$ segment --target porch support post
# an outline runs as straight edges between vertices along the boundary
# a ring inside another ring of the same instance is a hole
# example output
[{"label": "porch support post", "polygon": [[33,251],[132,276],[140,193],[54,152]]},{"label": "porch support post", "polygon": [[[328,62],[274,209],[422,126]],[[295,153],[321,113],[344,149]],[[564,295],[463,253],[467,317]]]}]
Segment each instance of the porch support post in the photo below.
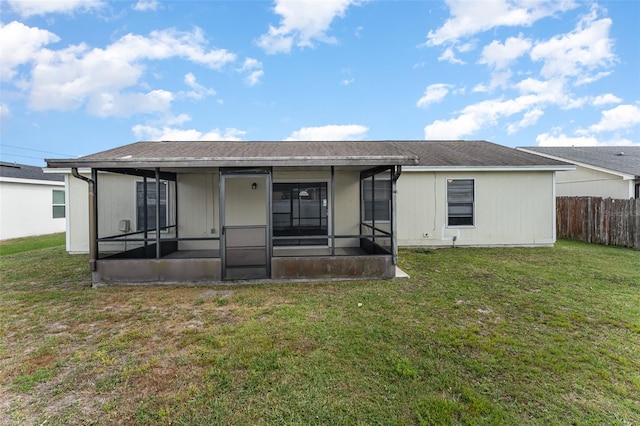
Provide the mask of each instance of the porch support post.
[{"label": "porch support post", "polygon": [[335,227],[335,169],[332,165],[330,169],[331,171],[331,180],[330,184],[331,188],[330,206],[331,206],[330,210],[331,218],[331,256],[335,256],[335,236],[336,232]]},{"label": "porch support post", "polygon": [[161,238],[160,213],[160,169],[155,167],[155,192],[156,196],[155,213],[156,237],[155,236],[156,244],[156,259],[161,259],[161,245],[160,236]]},{"label": "porch support post", "polygon": [[[177,239],[179,238],[178,221],[178,188],[177,177],[176,175],[176,179],[174,182],[174,192],[175,190],[174,197],[174,205],[175,237]],[[169,191],[170,187],[168,184],[167,191],[167,204],[171,198],[169,195]]]},{"label": "porch support post", "polygon": [[372,179],[371,192],[371,199],[372,207],[371,211],[372,233],[372,241],[375,246],[376,239],[376,235],[375,204],[376,201],[375,196],[375,174],[372,174],[371,179]]},{"label": "porch support post", "polygon": [[[98,170],[92,167],[91,172],[93,185],[90,185],[90,203],[91,201],[90,210],[90,216],[89,220],[91,229],[89,234],[92,234],[90,252],[92,248],[94,254],[93,263],[90,267],[92,271],[96,271],[96,266],[95,262],[99,257],[99,247],[98,240],[99,236],[98,231],[99,228],[98,223],[99,219],[98,208]],[[93,190],[93,194],[91,194],[91,189]],[[91,216],[93,216],[93,221],[91,217]]]},{"label": "porch support post", "polygon": [[97,267],[96,262],[99,256],[98,247],[97,204],[97,169],[91,169],[91,178],[87,178],[79,173],[76,167],[70,169],[73,176],[88,183],[88,197],[89,219],[89,266],[91,272],[97,272]]},{"label": "porch support post", "polygon": [[148,244],[148,202],[147,179],[146,175],[143,179],[143,214],[144,244],[145,248]]},{"label": "porch support post", "polygon": [[397,265],[398,259],[397,229],[397,216],[396,212],[397,204],[397,185],[396,183],[401,173],[401,166],[397,166],[390,170],[391,178],[391,211],[392,253],[392,261],[393,265]]}]

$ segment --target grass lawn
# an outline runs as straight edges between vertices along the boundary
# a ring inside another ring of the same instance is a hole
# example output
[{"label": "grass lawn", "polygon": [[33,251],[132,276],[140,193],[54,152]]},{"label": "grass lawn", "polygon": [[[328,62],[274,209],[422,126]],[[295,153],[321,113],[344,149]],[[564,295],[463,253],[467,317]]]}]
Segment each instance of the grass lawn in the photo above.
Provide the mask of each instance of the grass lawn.
[{"label": "grass lawn", "polygon": [[409,280],[303,284],[274,284],[245,287],[105,287],[91,290],[86,256],[68,256],[62,247],[39,248],[35,238],[30,250],[0,256],[0,424],[205,424],[365,424],[585,424],[640,425],[640,251],[562,241],[550,249],[480,249],[402,250],[400,266],[412,276]]}]

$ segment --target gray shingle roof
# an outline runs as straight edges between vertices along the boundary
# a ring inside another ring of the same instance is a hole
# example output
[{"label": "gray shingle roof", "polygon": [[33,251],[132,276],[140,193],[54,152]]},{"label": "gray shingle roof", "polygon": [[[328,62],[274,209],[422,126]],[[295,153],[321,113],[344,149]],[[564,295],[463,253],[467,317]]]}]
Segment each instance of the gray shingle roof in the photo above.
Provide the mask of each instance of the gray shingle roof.
[{"label": "gray shingle roof", "polygon": [[522,147],[524,149],[558,158],[564,159],[565,161],[585,164],[612,171],[636,176],[640,176],[640,146],[617,146],[615,147]]},{"label": "gray shingle roof", "polygon": [[15,178],[33,180],[58,181],[64,181],[64,176],[56,174],[44,174],[42,167],[13,163],[0,162],[0,177]]},{"label": "gray shingle roof", "polygon": [[72,160],[47,160],[49,167],[212,167],[273,165],[277,166],[336,165],[414,165],[435,167],[564,167],[565,163],[484,141],[275,141],[232,142],[224,141],[209,141],[185,142],[138,142]]},{"label": "gray shingle roof", "polygon": [[397,141],[396,144],[411,152],[419,157],[419,165],[430,167],[524,167],[540,167],[567,166],[563,162],[538,156],[486,141]]}]

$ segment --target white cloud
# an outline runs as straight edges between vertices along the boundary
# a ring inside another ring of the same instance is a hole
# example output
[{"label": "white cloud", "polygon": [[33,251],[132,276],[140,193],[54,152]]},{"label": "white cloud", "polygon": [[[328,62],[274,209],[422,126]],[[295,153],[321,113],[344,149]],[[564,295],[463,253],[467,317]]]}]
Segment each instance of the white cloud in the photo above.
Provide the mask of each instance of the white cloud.
[{"label": "white cloud", "polygon": [[13,10],[19,14],[24,18],[36,15],[44,15],[54,13],[64,13],[68,14],[77,11],[88,11],[100,8],[105,4],[100,0],[42,0],[38,1],[34,0],[7,0]]},{"label": "white cloud", "polygon": [[268,32],[259,37],[256,43],[269,54],[288,53],[294,45],[301,47],[312,47],[314,41],[329,43],[335,43],[336,39],[326,34],[334,18],[343,17],[346,10],[351,4],[357,4],[358,0],[275,0],[276,4],[274,10],[281,18],[280,25],[276,27],[270,25]]},{"label": "white cloud", "polygon": [[623,130],[640,125],[640,107],[636,106],[637,105],[624,104],[602,112],[601,120],[597,123],[589,127],[589,130],[593,132],[601,132]]},{"label": "white cloud", "polygon": [[593,98],[592,97],[591,103],[596,106],[611,104],[614,104],[622,102],[622,99],[610,93],[605,94],[597,96]]},{"label": "white cloud", "polygon": [[490,92],[499,87],[506,88],[513,73],[509,70],[504,70],[502,71],[496,71],[492,73],[492,77],[489,86],[483,83],[479,84],[473,88],[472,92],[479,93],[486,92]]},{"label": "white cloud", "polygon": [[543,61],[541,75],[546,78],[551,78],[557,76],[587,78],[592,70],[609,67],[615,60],[615,56],[612,51],[612,42],[608,35],[612,22],[610,18],[596,19],[596,11],[593,9],[592,13],[582,18],[574,30],[569,33],[556,36],[546,41],[536,43],[531,50],[530,54],[532,61]]},{"label": "white cloud", "polygon": [[[495,99],[484,101],[474,104],[468,106],[463,109],[458,117],[447,120],[437,120],[424,128],[425,134],[425,139],[461,139],[476,132],[487,125],[495,125],[498,119],[511,116],[515,114],[530,110],[536,106],[540,101],[540,97],[533,95],[524,95],[517,98],[508,100]],[[532,113],[531,119],[535,117],[535,113]]]},{"label": "white cloud", "polygon": [[[126,35],[105,48],[91,48],[84,44],[70,46],[59,50],[41,49],[32,55],[34,64],[28,88],[29,92],[29,106],[35,110],[66,110],[78,108],[86,105],[89,112],[98,116],[123,115],[125,105],[134,113],[165,111],[173,98],[165,90],[155,90],[148,92],[138,92],[137,88],[145,72],[145,61],[154,60],[164,60],[177,57],[217,70],[236,59],[235,55],[223,49],[209,49],[205,47],[206,41],[200,29],[189,32],[179,32],[171,29],[162,31],[153,31],[148,37],[131,34]],[[188,84],[192,84],[200,92],[189,92],[201,97],[215,92],[196,84],[195,79],[184,81]]]},{"label": "white cloud", "polygon": [[570,9],[576,6],[575,2],[568,0],[559,1],[555,0],[537,1],[515,0],[470,1],[463,0],[448,0],[447,3],[449,7],[451,16],[441,27],[434,31],[429,31],[426,45],[431,46],[437,46],[446,43],[455,43],[459,38],[467,37],[502,26],[530,26],[538,20]]},{"label": "white cloud", "polygon": [[149,11],[153,11],[157,10],[160,6],[160,2],[157,0],[138,0],[136,4],[133,7],[134,10],[142,12]]},{"label": "white cloud", "polygon": [[245,80],[246,84],[251,87],[259,83],[261,78],[264,76],[263,63],[253,58],[246,58],[242,66],[236,70],[241,73],[247,73]]},{"label": "white cloud", "polygon": [[531,126],[537,123],[538,119],[544,114],[543,110],[538,108],[534,108],[534,109],[527,111],[519,122],[509,124],[507,128],[507,133],[510,135],[517,132],[523,128]]},{"label": "white cloud", "polygon": [[363,140],[369,128],[361,125],[349,124],[351,125],[329,125],[314,127],[304,127],[299,130],[293,132],[291,136],[285,139],[287,141],[297,141],[326,140],[330,141],[347,140]]},{"label": "white cloud", "polygon": [[228,128],[223,131],[217,129],[213,129],[207,132],[203,132],[193,129],[178,129],[166,126],[164,127],[157,127],[141,125],[136,125],[131,129],[138,140],[157,141],[239,141],[246,132],[233,128]]},{"label": "white cloud", "polygon": [[584,136],[574,137],[568,136],[560,132],[559,129],[555,129],[550,133],[542,133],[535,138],[539,146],[548,147],[560,147],[583,146],[595,146],[599,144],[597,138],[590,136]]},{"label": "white cloud", "polygon": [[92,95],[87,105],[87,111],[91,114],[100,117],[108,117],[112,116],[129,117],[138,113],[167,112],[170,108],[174,97],[172,93],[164,90],[154,90],[147,93],[101,93]]},{"label": "white cloud", "polygon": [[1,104],[0,105],[0,124],[2,124],[6,123],[11,120],[12,117],[11,112],[9,106],[3,103]]},{"label": "white cloud", "polygon": [[529,50],[532,44],[530,40],[522,38],[522,34],[518,37],[509,37],[504,43],[504,44],[496,40],[483,48],[482,54],[479,63],[483,64],[487,64],[497,69],[502,69],[508,67],[513,61],[521,56]]},{"label": "white cloud", "polygon": [[187,73],[184,78],[184,83],[192,89],[191,91],[185,92],[186,96],[193,99],[201,99],[207,96],[212,96],[216,94],[215,90],[211,88],[207,88],[197,82],[194,73]]},{"label": "white cloud", "polygon": [[454,52],[452,47],[447,47],[443,52],[438,58],[438,61],[445,61],[449,62],[453,64],[465,64],[465,62],[458,58],[456,56]]},{"label": "white cloud", "polygon": [[449,92],[449,90],[452,86],[448,84],[439,83],[430,85],[426,88],[424,95],[418,100],[416,105],[421,108],[425,108],[434,103],[441,102],[446,96]]},{"label": "white cloud", "polygon": [[355,82],[355,78],[351,78],[349,79],[345,79],[341,80],[340,84],[344,86],[348,86]]},{"label": "white cloud", "polygon": [[61,39],[56,35],[48,31],[34,27],[29,27],[17,21],[14,21],[6,25],[0,24],[0,50],[2,58],[0,62],[0,81],[10,81],[16,74],[16,68],[21,65],[33,62],[38,56],[38,52],[47,44],[58,42]]}]

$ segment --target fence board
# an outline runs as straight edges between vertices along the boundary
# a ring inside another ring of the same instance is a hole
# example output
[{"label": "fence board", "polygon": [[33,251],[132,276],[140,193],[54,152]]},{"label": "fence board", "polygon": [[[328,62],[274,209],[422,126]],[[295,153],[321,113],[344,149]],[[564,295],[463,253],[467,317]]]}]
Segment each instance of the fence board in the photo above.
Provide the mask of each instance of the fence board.
[{"label": "fence board", "polygon": [[576,240],[599,244],[610,245],[634,248],[640,250],[640,199],[617,199],[594,197],[557,197],[556,202],[557,222],[557,236],[560,238]]}]

